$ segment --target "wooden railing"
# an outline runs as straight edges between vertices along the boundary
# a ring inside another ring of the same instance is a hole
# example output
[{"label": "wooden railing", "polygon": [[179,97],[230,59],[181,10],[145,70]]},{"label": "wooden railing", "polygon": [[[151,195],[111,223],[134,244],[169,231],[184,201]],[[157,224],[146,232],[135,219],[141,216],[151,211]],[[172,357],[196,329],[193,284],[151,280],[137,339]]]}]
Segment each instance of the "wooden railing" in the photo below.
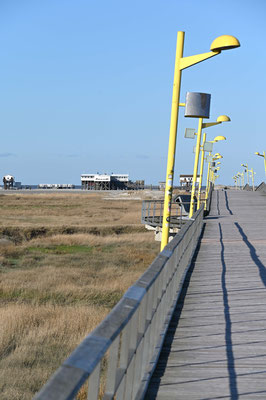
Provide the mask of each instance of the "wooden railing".
[{"label": "wooden railing", "polygon": [[133,286],[129,288],[123,297],[106,318],[96,328],[74,351],[70,356],[60,367],[41,390],[33,399],[38,400],[95,399],[142,399],[145,394],[150,378],[155,368],[169,323],[181,290],[186,273],[189,267],[202,230],[203,223],[204,205],[193,215],[193,219],[188,221],[174,238],[157,257],[146,271]]}]

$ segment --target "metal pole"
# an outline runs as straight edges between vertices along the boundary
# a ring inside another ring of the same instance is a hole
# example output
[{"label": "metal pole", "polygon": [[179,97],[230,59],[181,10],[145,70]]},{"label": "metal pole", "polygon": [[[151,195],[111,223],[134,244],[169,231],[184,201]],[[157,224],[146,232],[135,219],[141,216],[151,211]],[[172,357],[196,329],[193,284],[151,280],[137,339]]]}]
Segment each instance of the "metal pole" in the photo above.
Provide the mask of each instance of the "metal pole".
[{"label": "metal pole", "polygon": [[165,187],[164,208],[162,229],[161,252],[168,243],[170,223],[171,207],[173,185],[174,171],[175,156],[176,144],[176,139],[178,122],[179,100],[180,96],[181,78],[182,71],[179,67],[180,60],[183,56],[184,38],[185,32],[178,32],[177,38],[176,55],[175,63],[174,80],[173,88],[172,101],[171,117],[169,138],[167,167]]},{"label": "metal pole", "polygon": [[254,171],[252,167],[251,169],[252,177],[252,181],[253,191],[255,191],[254,182]]},{"label": "metal pole", "polygon": [[[207,208],[207,199],[209,195],[209,192],[210,188],[209,190],[210,182],[209,183],[210,175],[210,163],[209,161],[208,166],[207,178],[206,185],[206,192],[205,207],[205,211]],[[209,152],[209,156],[211,156],[211,152]]]},{"label": "metal pole", "polygon": [[[198,195],[197,210],[200,208],[201,189],[202,185],[203,172],[204,166],[204,146],[206,139],[206,133],[203,134],[203,139],[201,151],[201,155],[200,172],[199,187],[198,191]],[[204,191],[207,192],[207,190]],[[206,192],[205,195],[206,197]]]},{"label": "metal pole", "polygon": [[263,151],[264,159],[265,175],[266,175],[266,156],[265,151]]},{"label": "metal pole", "polygon": [[200,148],[201,138],[202,128],[203,118],[199,118],[198,130],[197,135],[197,140],[195,158],[194,164],[193,179],[192,185],[191,196],[190,207],[189,218],[191,218],[194,212],[194,199],[196,187],[197,179],[198,164]]}]

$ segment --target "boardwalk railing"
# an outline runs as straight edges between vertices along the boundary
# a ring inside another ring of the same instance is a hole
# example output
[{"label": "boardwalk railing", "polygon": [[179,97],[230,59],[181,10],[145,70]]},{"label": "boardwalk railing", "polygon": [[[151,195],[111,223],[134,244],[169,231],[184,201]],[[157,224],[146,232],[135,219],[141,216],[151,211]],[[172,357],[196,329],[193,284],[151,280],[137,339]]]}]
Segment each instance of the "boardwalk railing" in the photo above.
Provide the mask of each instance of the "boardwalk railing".
[{"label": "boardwalk railing", "polygon": [[156,365],[167,329],[178,298],[181,291],[184,279],[192,258],[202,230],[204,209],[203,204],[200,208],[158,256],[146,271],[133,286],[129,288],[123,297],[106,318],[96,328],[74,351],[55,373],[48,382],[34,398],[36,400],[51,400],[84,399],[86,395],[89,400],[104,399],[142,399],[146,391],[149,380]]},{"label": "boardwalk railing", "polygon": [[[180,229],[186,223],[189,218],[190,202],[190,194],[182,195],[175,195],[175,197],[171,204],[171,214],[169,222],[170,229],[176,228]],[[145,200],[142,202],[141,223],[153,228],[163,227],[162,226],[164,207],[164,200]],[[208,198],[201,198],[201,202],[205,202],[205,214],[209,213],[211,201],[211,196],[213,188],[213,184],[211,183]],[[197,207],[197,199],[195,196],[195,210]]]},{"label": "boardwalk railing", "polygon": [[[154,227],[162,227],[163,215],[164,200],[143,200],[142,204],[141,223],[147,225]],[[187,212],[184,212],[184,204],[189,206],[191,203],[182,203],[182,204],[175,202],[171,202],[171,215],[169,225],[170,223],[170,228],[179,228],[186,223],[189,218]]]},{"label": "boardwalk railing", "polygon": [[258,186],[257,187],[255,190],[257,191],[266,192],[266,186],[265,182],[263,182]]}]

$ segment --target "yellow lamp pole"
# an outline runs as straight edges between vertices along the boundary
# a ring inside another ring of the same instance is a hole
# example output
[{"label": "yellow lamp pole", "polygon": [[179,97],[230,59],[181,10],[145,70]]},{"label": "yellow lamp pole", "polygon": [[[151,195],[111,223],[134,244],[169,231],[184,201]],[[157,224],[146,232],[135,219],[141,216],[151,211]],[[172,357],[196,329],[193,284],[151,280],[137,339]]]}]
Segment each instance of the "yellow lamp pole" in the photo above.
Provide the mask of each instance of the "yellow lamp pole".
[{"label": "yellow lamp pole", "polygon": [[[231,121],[229,117],[226,115],[222,115],[217,118],[216,122],[204,123],[202,118],[199,118],[199,121],[197,135],[197,140],[195,156],[194,163],[193,177],[191,195],[190,205],[189,218],[192,218],[192,216],[194,212],[194,206],[195,202],[194,198],[196,190],[197,177],[198,173],[198,165],[200,148],[202,129],[205,129],[222,123],[223,122],[227,122]],[[200,199],[198,199],[198,204],[200,201]]]},{"label": "yellow lamp pole", "polygon": [[255,152],[255,155],[257,155],[264,158],[264,162],[265,174],[266,176],[266,158],[265,151],[263,151],[263,154],[258,153],[260,152]]},{"label": "yellow lamp pole", "polygon": [[203,118],[199,118],[199,121],[197,135],[197,140],[195,156],[194,165],[193,177],[191,193],[190,207],[189,218],[191,218],[194,212],[194,206],[195,202],[194,198],[196,189],[197,178],[198,172],[198,164],[200,148],[201,138],[202,128],[203,122]]},{"label": "yellow lamp pole", "polygon": [[201,208],[200,207],[201,192],[202,182],[203,175],[204,161],[204,145],[206,141],[206,133],[204,133],[203,136],[203,140],[201,148],[201,156],[200,171],[199,186],[198,190],[198,194],[197,209]]},{"label": "yellow lamp pole", "polygon": [[[199,185],[198,194],[197,211],[200,207],[201,201],[201,192],[203,175],[204,165],[204,147],[206,140],[206,133],[204,133],[203,136],[203,140],[201,148],[201,155],[200,172]],[[205,192],[205,208],[207,204],[208,191],[208,187],[209,171],[210,161],[209,163],[207,177],[207,182]],[[220,140],[225,140],[227,139],[223,136],[218,136],[212,141],[209,142],[214,143]],[[217,165],[222,163],[218,162],[217,161]],[[209,152],[209,155],[211,155],[211,152]]]},{"label": "yellow lamp pole", "polygon": [[[210,171],[210,167],[211,161],[209,161],[208,164],[207,177],[206,188],[205,203],[205,210],[207,207],[207,200],[209,193],[209,187]],[[211,156],[211,152],[209,152],[209,157]]]},{"label": "yellow lamp pole", "polygon": [[237,189],[237,180],[236,176],[233,176],[232,178],[234,181],[236,189]]},{"label": "yellow lamp pole", "polygon": [[238,175],[239,181],[239,188],[241,191],[242,187],[242,179],[241,174]]},{"label": "yellow lamp pole", "polygon": [[[205,194],[205,211],[207,208],[207,200],[209,193],[209,185],[210,167],[210,162],[212,161],[209,161],[208,164],[207,178]],[[211,143],[215,143],[221,140],[225,140],[227,139],[223,136],[217,136],[213,139],[215,140],[210,141]],[[209,152],[209,157],[211,156],[211,152]],[[229,120],[231,119],[228,116]],[[218,119],[221,118],[220,116]],[[220,161],[219,163],[216,164],[220,164]],[[201,184],[200,187],[201,189]],[[200,188],[199,191],[200,193]],[[225,117],[224,115],[223,117]]]},{"label": "yellow lamp pole", "polygon": [[239,189],[243,188],[242,187],[241,176],[239,173],[237,174],[239,185]]},{"label": "yellow lamp pole", "polygon": [[238,191],[238,178],[239,177],[235,176],[236,184],[236,188]]},{"label": "yellow lamp pole", "polygon": [[237,175],[238,183],[239,190],[241,190],[241,182],[240,177],[241,176]]},{"label": "yellow lamp pole", "polygon": [[249,186],[249,173],[248,175],[249,171],[248,168],[248,164],[244,165],[246,164],[241,164],[241,167],[242,165],[245,169],[246,167],[247,179],[247,183]]},{"label": "yellow lamp pole", "polygon": [[235,48],[240,46],[239,42],[235,37],[228,35],[223,35],[215,39],[212,43],[210,48],[210,52],[187,57],[183,57],[184,40],[185,32],[179,31],[177,35],[177,40],[175,66],[173,89],[170,127],[168,151],[168,156],[165,188],[164,207],[162,229],[161,252],[168,243],[171,211],[172,194],[173,188],[174,168],[176,144],[176,137],[178,122],[179,101],[180,97],[181,77],[182,70],[205,60],[219,54],[223,50]]},{"label": "yellow lamp pole", "polygon": [[250,171],[251,173],[252,181],[253,191],[255,191],[254,180],[254,171],[252,167]]},{"label": "yellow lamp pole", "polygon": [[244,186],[244,172],[242,173],[238,172],[238,174],[240,181],[240,188],[243,188]]},{"label": "yellow lamp pole", "polygon": [[[210,186],[212,182],[212,177],[211,162],[214,162],[215,160],[223,158],[218,152],[217,154],[213,156],[212,161],[209,162],[208,165],[207,181],[206,184],[207,191],[206,194],[206,198],[208,198],[210,189]],[[211,153],[209,153],[209,156],[211,156]],[[205,208],[206,206],[206,201],[205,203]]]},{"label": "yellow lamp pole", "polygon": [[214,183],[217,181],[215,180],[219,178],[219,175],[214,175]]}]

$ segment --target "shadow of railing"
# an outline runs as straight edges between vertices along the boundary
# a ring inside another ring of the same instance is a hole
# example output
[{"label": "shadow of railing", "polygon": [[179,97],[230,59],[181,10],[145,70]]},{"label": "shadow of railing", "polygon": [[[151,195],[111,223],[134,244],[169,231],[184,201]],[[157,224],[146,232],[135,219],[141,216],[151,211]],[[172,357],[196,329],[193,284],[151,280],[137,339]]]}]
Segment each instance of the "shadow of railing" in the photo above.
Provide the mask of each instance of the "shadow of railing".
[{"label": "shadow of railing", "polygon": [[221,257],[222,269],[221,282],[223,294],[224,313],[225,325],[225,340],[226,346],[227,366],[229,377],[229,386],[230,390],[231,400],[238,400],[237,377],[235,367],[235,363],[233,350],[232,335],[232,325],[230,313],[230,308],[229,304],[228,293],[226,285],[226,264],[224,254],[224,250],[223,237],[221,225],[219,222],[219,227],[221,250]]},{"label": "shadow of railing", "polygon": [[226,191],[224,191],[225,197],[226,207],[230,214],[233,215],[233,213],[229,207],[229,205],[228,196]]},{"label": "shadow of railing", "polygon": [[266,287],[266,269],[265,265],[261,262],[256,252],[256,249],[251,243],[248,239],[247,235],[244,232],[240,225],[236,222],[235,221],[235,225],[239,231],[239,232],[242,237],[244,242],[247,246],[249,248],[250,254],[251,257],[257,267],[258,267],[259,273],[261,280],[265,287]]}]

